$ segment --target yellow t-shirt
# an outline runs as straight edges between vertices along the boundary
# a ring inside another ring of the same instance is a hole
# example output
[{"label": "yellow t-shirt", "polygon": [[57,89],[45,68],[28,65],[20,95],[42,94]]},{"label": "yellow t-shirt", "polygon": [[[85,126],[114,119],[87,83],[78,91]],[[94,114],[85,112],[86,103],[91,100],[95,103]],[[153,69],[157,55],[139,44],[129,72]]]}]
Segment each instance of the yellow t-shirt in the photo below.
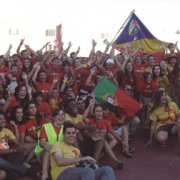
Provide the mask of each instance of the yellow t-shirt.
[{"label": "yellow t-shirt", "polygon": [[168,80],[167,76],[164,75],[161,77],[156,78],[156,80],[157,86],[161,86],[165,87],[169,86],[169,78]]},{"label": "yellow t-shirt", "polygon": [[79,124],[83,125],[84,123],[82,117],[82,115],[78,114],[77,113],[77,117],[73,117],[71,116],[67,113],[65,113],[65,121],[70,121],[74,124]]},{"label": "yellow t-shirt", "polygon": [[145,72],[150,72],[152,75],[152,71],[153,67],[149,66],[145,69]]},{"label": "yellow t-shirt", "polygon": [[8,141],[12,140],[16,138],[12,132],[8,129],[7,128],[3,128],[1,132],[0,133],[0,146],[1,144],[0,149],[9,149]]},{"label": "yellow t-shirt", "polygon": [[167,66],[167,67],[171,73],[172,71],[174,67],[175,66],[171,66],[169,63]]},{"label": "yellow t-shirt", "polygon": [[[80,153],[79,149],[76,148],[63,142],[55,142],[50,151],[50,158],[51,170],[51,174],[52,180],[56,180],[61,172],[67,169],[68,168],[73,168],[77,165],[75,164],[64,166],[58,166],[54,158],[54,155],[52,155],[56,152],[61,152],[64,159],[65,158],[76,158],[80,157]],[[72,178],[73,180],[73,177]]]},{"label": "yellow t-shirt", "polygon": [[176,115],[180,113],[180,111],[177,106],[174,102],[168,102],[169,106],[166,110],[165,107],[160,106],[156,109],[150,114],[150,120],[157,121],[157,122],[156,128],[155,133],[159,127],[167,124],[174,124],[176,120]]}]

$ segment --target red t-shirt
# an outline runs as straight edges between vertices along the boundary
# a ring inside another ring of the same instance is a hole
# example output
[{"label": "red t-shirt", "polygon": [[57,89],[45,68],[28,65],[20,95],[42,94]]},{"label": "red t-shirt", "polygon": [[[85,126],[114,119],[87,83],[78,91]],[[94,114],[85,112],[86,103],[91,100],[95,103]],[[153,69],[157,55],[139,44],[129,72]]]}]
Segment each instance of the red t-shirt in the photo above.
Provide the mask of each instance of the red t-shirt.
[{"label": "red t-shirt", "polygon": [[[114,83],[113,78],[113,77],[108,74],[107,70],[104,70],[103,73],[106,78],[113,83]],[[115,76],[115,74],[114,70],[110,71],[112,72],[113,76]]]},{"label": "red t-shirt", "polygon": [[48,92],[50,89],[51,85],[49,83],[45,83],[37,82],[36,87],[36,91],[41,91],[43,94],[43,101],[46,101],[47,100]]},{"label": "red t-shirt", "polygon": [[104,131],[108,133],[111,133],[112,131],[112,127],[109,123],[108,121],[102,119],[100,122],[97,122],[93,119],[89,119],[89,123],[90,125],[94,125],[96,127],[100,130]]},{"label": "red t-shirt", "polygon": [[[121,87],[122,87],[127,84],[131,85],[131,87],[135,87],[136,85],[134,81],[133,77],[131,73],[129,73],[129,79],[128,81],[127,76],[124,72],[124,74],[120,75],[121,81]],[[136,78],[136,82],[137,84],[138,79],[136,74],[135,73]]]},{"label": "red t-shirt", "polygon": [[[82,71],[82,75],[81,88],[81,89],[89,91],[92,90],[92,87],[87,86],[85,85],[86,81],[90,74],[90,70],[88,69],[82,69],[81,73]],[[92,82],[95,82],[96,85],[96,75],[93,75],[91,79]]]},{"label": "red t-shirt", "polygon": [[156,92],[158,89],[157,84],[153,79],[152,82],[149,84],[148,84],[142,80],[139,84],[138,89],[139,87],[139,91],[143,94],[144,97],[151,98],[154,92]]},{"label": "red t-shirt", "polygon": [[141,67],[142,68],[144,68],[144,71],[148,66],[148,64],[135,65],[137,64],[133,63],[133,64],[133,68],[137,74],[138,76],[140,72]]},{"label": "red t-shirt", "polygon": [[36,119],[31,119],[27,121],[25,125],[21,127],[20,131],[23,132],[27,133],[26,134],[26,136],[31,136],[33,138],[37,140],[38,139],[37,134],[37,133],[42,127],[42,125],[46,123],[46,121],[44,117],[42,115],[42,119],[39,125],[38,124]]},{"label": "red t-shirt", "polygon": [[105,120],[109,122],[109,124],[117,125],[119,121],[119,117],[118,119],[114,114],[113,115],[110,111],[108,117],[103,117],[103,120]]},{"label": "red t-shirt", "polygon": [[0,73],[7,73],[9,70],[10,69],[6,66],[1,66],[0,69]]},{"label": "red t-shirt", "polygon": [[[59,66],[58,68],[54,68],[53,65],[50,65],[50,72],[48,76],[47,77],[46,83],[47,81],[47,83],[52,84],[53,80],[54,77],[58,77],[59,78],[61,71],[61,67]],[[55,89],[57,86],[57,82],[55,85]]]},{"label": "red t-shirt", "polygon": [[37,105],[37,110],[41,115],[45,116],[46,115],[51,119],[52,118],[52,114],[51,109],[48,103],[44,102],[42,102],[41,105]]},{"label": "red t-shirt", "polygon": [[20,101],[17,101],[15,97],[12,97],[12,98],[8,106],[8,114],[10,114],[13,108],[14,107],[18,105],[20,105]]},{"label": "red t-shirt", "polygon": [[176,80],[180,79],[180,72],[178,76],[176,76],[173,74],[171,75],[170,80],[170,84],[174,84]]}]

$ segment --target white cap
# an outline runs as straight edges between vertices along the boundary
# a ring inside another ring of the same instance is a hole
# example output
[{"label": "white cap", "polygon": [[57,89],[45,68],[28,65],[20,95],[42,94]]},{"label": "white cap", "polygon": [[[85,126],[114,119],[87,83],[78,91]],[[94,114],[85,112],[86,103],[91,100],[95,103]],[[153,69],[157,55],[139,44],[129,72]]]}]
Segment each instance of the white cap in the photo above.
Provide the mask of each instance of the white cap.
[{"label": "white cap", "polygon": [[114,64],[114,60],[112,59],[107,59],[106,63],[110,63]]}]

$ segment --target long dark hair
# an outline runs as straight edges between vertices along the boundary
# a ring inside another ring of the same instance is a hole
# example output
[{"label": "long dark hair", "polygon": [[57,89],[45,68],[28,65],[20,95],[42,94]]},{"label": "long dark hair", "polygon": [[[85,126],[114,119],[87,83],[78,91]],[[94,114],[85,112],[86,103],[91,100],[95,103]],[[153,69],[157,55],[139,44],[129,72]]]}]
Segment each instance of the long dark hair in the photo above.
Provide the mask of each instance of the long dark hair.
[{"label": "long dark hair", "polygon": [[170,75],[170,79],[173,74],[175,77],[179,77],[178,76],[180,72],[179,63],[180,65],[180,60],[177,60],[173,69]]},{"label": "long dark hair", "polygon": [[[33,64],[31,60],[32,59],[26,58],[23,60],[22,72],[25,72],[27,75],[33,68]],[[26,68],[24,64],[25,59],[26,61],[27,59],[30,63],[29,69]]]},{"label": "long dark hair", "polygon": [[[28,111],[28,108],[30,104],[34,104],[36,107],[36,105],[33,101],[29,101],[25,104],[24,109],[24,116],[27,122],[28,121],[31,119],[29,117],[30,115]],[[37,111],[35,115],[35,118],[38,124],[39,126],[40,124],[40,123],[42,119],[42,118],[41,114]]]},{"label": "long dark hair", "polygon": [[19,124],[20,125],[25,124],[24,111],[23,114],[22,121],[19,122],[16,118],[16,113],[17,109],[22,109],[23,112],[23,106],[19,105],[18,105],[14,107],[13,108],[11,112],[11,114],[9,118],[9,122],[12,121],[16,122],[15,123],[15,124]]},{"label": "long dark hair", "polygon": [[[131,61],[127,61],[127,62],[125,66],[125,72],[127,83],[130,83],[130,78],[128,70],[126,68],[127,64],[129,63],[133,64],[132,63]],[[135,70],[132,68],[131,74],[134,82],[133,83],[134,87],[135,86],[137,82],[136,77]],[[132,65],[132,67],[133,67],[133,66]]]},{"label": "long dark hair", "polygon": [[[14,97],[15,97],[17,101],[20,100],[21,101],[21,105],[24,106],[27,101],[29,100],[29,96],[27,88],[25,85],[18,85],[15,89]],[[24,99],[19,99],[18,97],[18,93],[22,87],[25,87],[26,89],[26,95]]]},{"label": "long dark hair", "polygon": [[[157,91],[154,96],[154,102],[151,112],[152,112],[157,109],[160,105],[161,101],[161,98],[164,92],[165,91]],[[167,100],[166,102],[165,109],[167,109],[169,107],[168,102]]]}]

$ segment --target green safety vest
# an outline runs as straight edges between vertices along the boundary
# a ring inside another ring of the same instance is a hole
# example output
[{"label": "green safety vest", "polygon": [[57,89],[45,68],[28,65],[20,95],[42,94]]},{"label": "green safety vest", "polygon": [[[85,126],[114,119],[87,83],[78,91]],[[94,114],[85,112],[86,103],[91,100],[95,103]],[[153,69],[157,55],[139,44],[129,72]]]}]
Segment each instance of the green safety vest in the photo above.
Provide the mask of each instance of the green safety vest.
[{"label": "green safety vest", "polygon": [[[45,129],[48,140],[47,144],[52,145],[57,141],[57,135],[53,126],[52,123],[47,123],[42,126],[45,128]],[[40,142],[40,134],[41,130],[39,130],[37,134],[38,134],[38,143],[35,148],[34,152],[36,156],[44,149],[42,148],[41,148],[39,144]],[[58,141],[61,142],[64,140],[63,133],[63,131],[64,125],[61,125],[60,133],[59,133],[58,137]]]}]

